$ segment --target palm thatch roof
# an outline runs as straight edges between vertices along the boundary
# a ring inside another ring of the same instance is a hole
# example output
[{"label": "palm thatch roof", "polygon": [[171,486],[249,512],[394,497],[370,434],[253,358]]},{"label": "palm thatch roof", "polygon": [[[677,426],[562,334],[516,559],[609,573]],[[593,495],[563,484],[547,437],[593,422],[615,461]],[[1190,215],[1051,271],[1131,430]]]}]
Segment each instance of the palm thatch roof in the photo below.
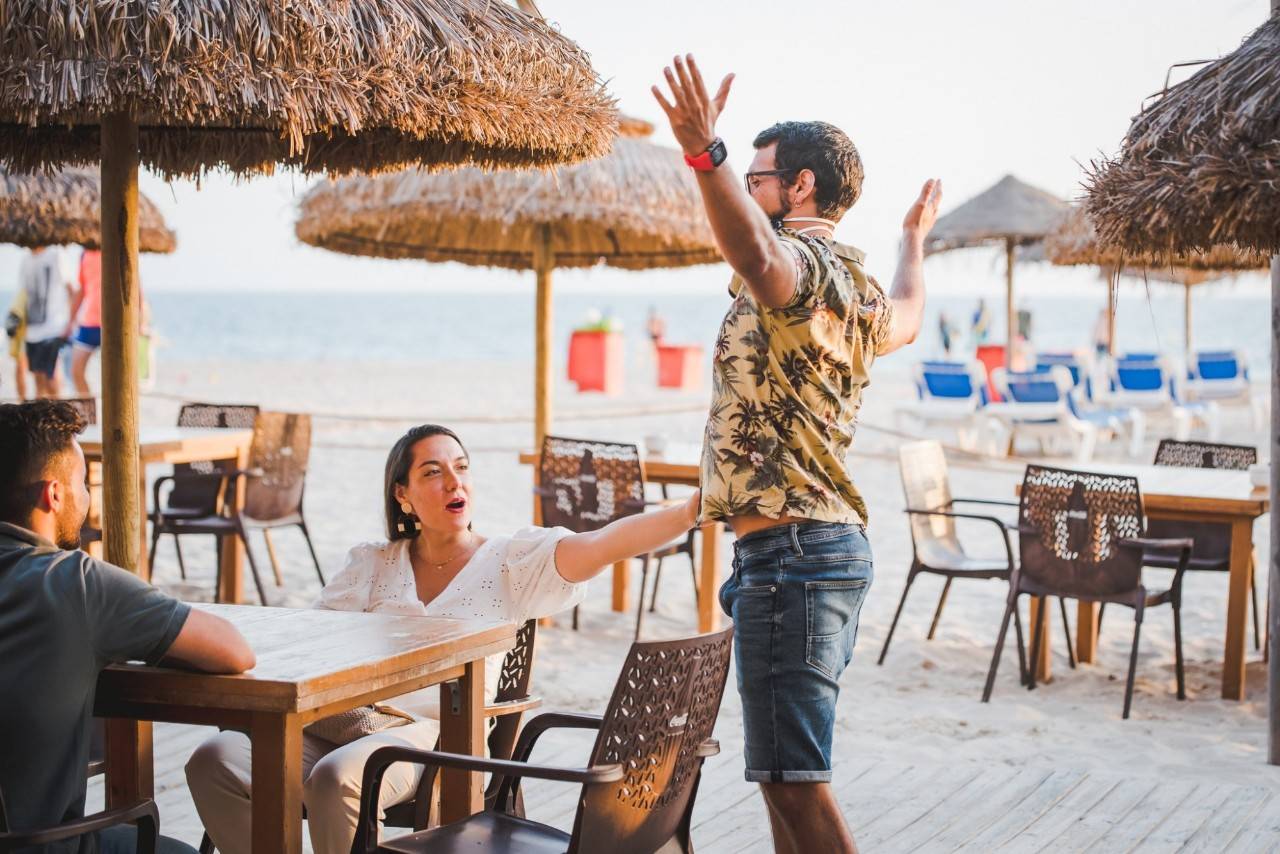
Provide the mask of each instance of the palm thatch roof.
[{"label": "palm thatch roof", "polygon": [[1103,240],[1132,252],[1211,250],[1215,245],[1231,243],[1268,254],[1280,253],[1280,17],[1278,13],[1251,34],[1237,50],[1205,66],[1189,79],[1173,87],[1135,118],[1115,159],[1094,164],[1087,183],[1089,211]]},{"label": "palm thatch roof", "polygon": [[580,48],[541,20],[502,3],[485,0],[182,0],[142,3],[130,0],[10,0],[0,12],[0,165],[24,171],[66,163],[87,165],[99,161],[101,117],[118,111],[132,116],[139,125],[141,164],[167,176],[189,176],[217,166],[242,174],[269,171],[279,162],[307,172],[473,164],[491,167],[544,166],[599,156],[608,150],[616,128],[616,109]]},{"label": "palm thatch roof", "polygon": [[1242,249],[1230,244],[1215,244],[1207,249],[1182,252],[1127,251],[1118,246],[1101,243],[1086,208],[1075,204],[1057,228],[1045,238],[1044,245],[1047,257],[1054,265],[1097,265],[1108,268],[1118,267],[1138,271],[1147,270],[1155,274],[1170,274],[1178,283],[1195,283],[1212,279],[1215,273],[1262,270],[1269,266],[1269,258],[1261,253]]},{"label": "palm thatch roof", "polygon": [[[473,167],[434,174],[412,171],[374,176],[352,176],[317,185],[303,198],[295,231],[301,241],[345,254],[460,262],[471,265],[533,270],[541,233],[549,229],[554,268],[590,267],[600,263],[627,269],[678,267],[721,261],[703,210],[696,182],[677,151],[626,135],[616,139],[612,153],[600,159],[546,173],[523,171],[486,172]],[[623,132],[646,133],[652,126],[627,120]]]},{"label": "palm thatch roof", "polygon": [[1016,245],[1028,245],[1040,240],[1056,226],[1068,208],[1067,203],[1050,193],[1027,184],[1011,175],[1006,175],[992,187],[939,218],[926,239],[925,250],[926,254],[979,245],[995,241],[1011,241]]},{"label": "palm thatch roof", "polygon": [[[101,200],[100,184],[96,170],[67,169],[57,172],[26,175],[12,174],[0,170],[0,242],[29,247],[62,244],[77,244],[89,248],[101,248],[100,218]],[[150,200],[139,193],[139,249],[144,252],[171,253],[176,247],[175,235],[167,226],[160,212]]]}]

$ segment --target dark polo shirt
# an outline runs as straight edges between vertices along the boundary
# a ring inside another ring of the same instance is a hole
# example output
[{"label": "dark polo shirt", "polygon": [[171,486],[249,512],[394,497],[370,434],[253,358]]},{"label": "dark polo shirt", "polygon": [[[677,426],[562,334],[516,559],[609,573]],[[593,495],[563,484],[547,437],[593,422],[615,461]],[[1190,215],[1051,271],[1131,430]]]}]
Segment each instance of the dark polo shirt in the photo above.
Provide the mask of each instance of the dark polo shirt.
[{"label": "dark polo shirt", "polygon": [[[187,619],[190,607],[168,596],[129,572],[90,557],[86,552],[62,550],[28,529],[0,522],[0,783],[11,830],[53,826],[84,815],[90,722],[98,673],[109,663],[137,660],[155,664],[165,655]],[[95,852],[96,838],[83,838],[46,851]]]}]

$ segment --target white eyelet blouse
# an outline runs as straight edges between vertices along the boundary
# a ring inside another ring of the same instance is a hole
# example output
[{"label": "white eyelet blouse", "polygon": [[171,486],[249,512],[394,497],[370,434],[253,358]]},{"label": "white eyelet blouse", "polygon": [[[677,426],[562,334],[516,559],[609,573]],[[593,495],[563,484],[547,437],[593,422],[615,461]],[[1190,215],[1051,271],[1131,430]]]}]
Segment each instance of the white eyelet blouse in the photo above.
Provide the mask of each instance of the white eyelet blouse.
[{"label": "white eyelet blouse", "polygon": [[[409,550],[410,540],[362,543],[350,549],[344,569],[325,586],[314,607],[323,609],[471,619],[495,619],[520,624],[529,619],[545,617],[575,606],[584,600],[588,583],[569,583],[560,576],[554,559],[558,542],[573,533],[569,529],[529,527],[507,536],[489,538],[437,597],[425,606],[418,596]],[[431,687],[396,699],[392,705],[419,716],[438,719],[439,688]],[[492,701],[505,652],[486,659],[486,696]]]}]

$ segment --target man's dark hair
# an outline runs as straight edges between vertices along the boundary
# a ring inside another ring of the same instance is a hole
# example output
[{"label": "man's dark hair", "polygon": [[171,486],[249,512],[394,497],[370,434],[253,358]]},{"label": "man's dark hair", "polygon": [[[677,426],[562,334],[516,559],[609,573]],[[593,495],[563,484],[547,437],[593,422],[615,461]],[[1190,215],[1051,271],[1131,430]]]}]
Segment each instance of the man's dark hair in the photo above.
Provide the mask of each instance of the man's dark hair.
[{"label": "man's dark hair", "polygon": [[55,464],[64,464],[65,455],[71,450],[74,439],[86,426],[86,418],[70,403],[51,400],[39,400],[20,404],[0,404],[0,520],[17,523],[25,521],[36,506],[39,496],[38,484],[50,479],[47,475]]},{"label": "man's dark hair", "polygon": [[[810,169],[815,177],[816,202],[819,216],[837,221],[860,197],[864,176],[863,166],[855,145],[843,131],[828,123],[817,121],[788,121],[779,123],[761,132],[752,143],[758,150],[777,142],[775,168],[797,173],[803,169]],[[794,182],[794,174],[788,180]]]}]

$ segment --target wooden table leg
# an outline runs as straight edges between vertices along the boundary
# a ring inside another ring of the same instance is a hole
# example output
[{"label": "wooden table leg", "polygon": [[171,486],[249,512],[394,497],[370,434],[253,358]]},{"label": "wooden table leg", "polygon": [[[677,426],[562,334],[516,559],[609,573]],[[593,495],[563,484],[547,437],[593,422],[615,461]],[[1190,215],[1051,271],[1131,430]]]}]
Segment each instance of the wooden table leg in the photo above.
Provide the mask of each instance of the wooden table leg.
[{"label": "wooden table leg", "polygon": [[1077,622],[1077,659],[1079,663],[1094,663],[1096,659],[1098,628],[1099,603],[1078,601]]},{"label": "wooden table leg", "polygon": [[[1044,600],[1046,605],[1040,638],[1039,659],[1033,664],[1039,682],[1048,682],[1052,679],[1050,647],[1049,641],[1052,617],[1052,608],[1048,606],[1049,600],[1047,596]],[[1031,596],[1028,629],[1028,655],[1034,644],[1033,640],[1040,600],[1037,596]]]},{"label": "wooden table leg", "polygon": [[721,610],[718,602],[720,547],[724,526],[719,522],[710,522],[700,527],[700,560],[698,614],[698,622],[699,632],[703,633],[715,631],[719,627]]},{"label": "wooden table leg", "polygon": [[1223,699],[1243,700],[1245,696],[1245,669],[1249,592],[1250,564],[1253,550],[1252,539],[1253,520],[1248,518],[1234,520],[1231,527],[1230,568],[1222,688]]},{"label": "wooden table leg", "polygon": [[125,807],[154,796],[154,770],[152,750],[152,722],[118,718],[106,718],[105,723],[105,736],[104,751],[106,763],[106,808],[111,809]]},{"label": "wooden table leg", "polygon": [[623,560],[613,564],[612,577],[612,610],[618,612],[625,612],[629,610],[629,596],[630,560]]},{"label": "wooden table leg", "polygon": [[278,852],[282,854],[302,854],[302,728],[297,715],[286,713],[256,713],[251,717],[250,734],[252,749],[252,852]]},{"label": "wooden table leg", "polygon": [[[484,706],[485,660],[481,659],[465,664],[465,674],[455,683],[441,684],[441,719],[440,748],[443,752],[483,756],[485,751],[483,710]],[[484,809],[482,777],[480,773],[447,768],[441,768],[441,816],[443,824],[461,820]]]},{"label": "wooden table leg", "polygon": [[140,460],[138,469],[139,473],[139,511],[140,517],[139,528],[140,546],[139,544],[137,574],[144,580],[151,581],[151,564],[148,552],[148,525],[149,517],[147,505],[147,481],[145,460]]},{"label": "wooden table leg", "polygon": [[[237,536],[228,536],[224,537],[221,550],[220,579],[218,594],[218,601],[225,604],[242,603],[244,556],[244,546]],[[234,466],[241,470],[249,468],[249,446],[241,447]],[[235,509],[242,509],[244,500],[244,488],[238,488],[235,492]],[[242,478],[239,487],[245,485]]]}]

